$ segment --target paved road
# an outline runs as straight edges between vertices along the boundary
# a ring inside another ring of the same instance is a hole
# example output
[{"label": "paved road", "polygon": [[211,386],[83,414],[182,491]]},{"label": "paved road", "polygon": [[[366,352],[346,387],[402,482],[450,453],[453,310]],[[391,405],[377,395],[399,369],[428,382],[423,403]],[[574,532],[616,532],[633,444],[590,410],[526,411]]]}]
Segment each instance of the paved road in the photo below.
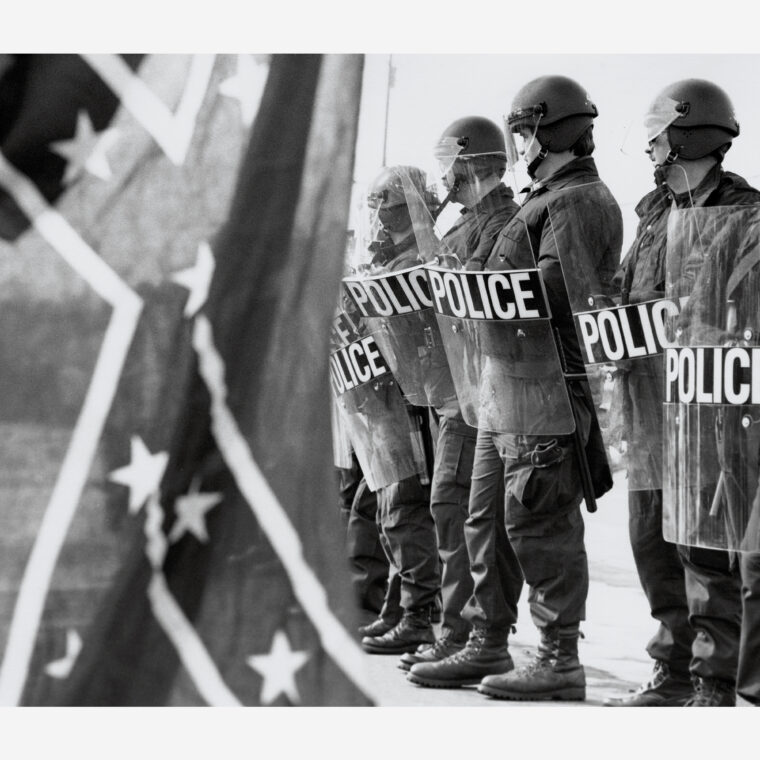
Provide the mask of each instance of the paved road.
[{"label": "paved road", "polygon": [[[445,690],[421,688],[406,681],[404,672],[398,669],[396,656],[368,655],[368,667],[382,704],[397,706],[481,706],[506,708],[527,705],[568,706],[599,705],[605,696],[622,694],[647,679],[651,672],[651,664],[644,647],[656,628],[639,585],[628,539],[626,482],[618,473],[614,489],[599,501],[598,513],[585,515],[587,549],[591,579],[586,621],[581,626],[585,637],[579,645],[587,677],[587,701],[583,703],[523,703],[490,699],[478,694],[475,687]],[[520,601],[518,631],[510,637],[510,649],[518,665],[530,658],[539,637],[529,615],[525,589]]]}]

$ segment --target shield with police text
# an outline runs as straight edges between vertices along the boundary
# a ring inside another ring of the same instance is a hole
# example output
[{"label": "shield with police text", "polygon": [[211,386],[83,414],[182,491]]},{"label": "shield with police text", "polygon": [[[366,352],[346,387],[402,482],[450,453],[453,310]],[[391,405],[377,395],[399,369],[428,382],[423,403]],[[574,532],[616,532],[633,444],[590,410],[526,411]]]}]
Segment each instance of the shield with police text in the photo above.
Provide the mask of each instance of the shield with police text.
[{"label": "shield with police text", "polygon": [[664,358],[664,435],[663,534],[667,540],[687,545],[727,550],[754,552],[760,551],[760,494],[757,489],[760,466],[760,205],[727,207],[695,208],[671,212],[668,226],[666,291],[673,300],[687,298],[679,315],[669,321],[675,345],[666,348]]},{"label": "shield with police text", "polygon": [[550,313],[541,275],[537,268],[502,271],[478,271],[452,270],[431,265],[427,267],[431,294],[463,416],[468,425],[493,432],[532,435],[562,435],[572,433],[575,428],[572,410],[552,330]]},{"label": "shield with police text", "polygon": [[356,306],[356,314],[361,316],[406,399],[412,404],[419,406],[431,406],[439,409],[456,400],[456,394],[430,296],[425,268],[422,265],[404,270],[364,276],[358,275],[344,279],[344,289]]},{"label": "shield with police text", "polygon": [[570,313],[565,315],[568,331],[573,320],[579,354],[574,353],[574,341],[565,341],[566,358],[576,371],[585,369],[609,463],[613,469],[626,469],[628,490],[653,490],[662,487],[662,403],[661,384],[663,353],[670,342],[666,333],[666,322],[680,311],[679,301],[665,297],[657,298],[651,289],[645,292],[635,287],[621,297],[613,290],[612,279],[618,266],[621,241],[620,210],[604,182],[591,182],[554,193],[546,208],[548,240],[542,241],[542,255],[558,261]]},{"label": "shield with police text", "polygon": [[373,336],[357,328],[347,314],[341,312],[333,323],[333,348],[330,358],[331,384],[340,418],[350,439],[368,485],[373,491],[417,474],[426,479],[426,463],[422,432],[416,415],[412,414],[376,344]]}]

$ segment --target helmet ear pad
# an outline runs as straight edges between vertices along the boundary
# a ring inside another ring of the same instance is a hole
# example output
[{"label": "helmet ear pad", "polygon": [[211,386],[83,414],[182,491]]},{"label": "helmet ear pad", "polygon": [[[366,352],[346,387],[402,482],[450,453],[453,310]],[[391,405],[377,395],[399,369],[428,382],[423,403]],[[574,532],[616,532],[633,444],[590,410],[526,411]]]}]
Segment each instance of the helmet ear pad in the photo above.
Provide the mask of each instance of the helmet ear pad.
[{"label": "helmet ear pad", "polygon": [[536,137],[541,146],[551,152],[558,153],[571,149],[589,126],[593,126],[593,117],[583,114],[569,116],[549,125],[543,125],[539,122]]},{"label": "helmet ear pad", "polygon": [[732,142],[733,135],[725,129],[713,126],[677,127],[671,125],[668,129],[668,140],[672,151],[685,160],[696,160],[707,156],[721,150],[720,158],[726,153]]}]

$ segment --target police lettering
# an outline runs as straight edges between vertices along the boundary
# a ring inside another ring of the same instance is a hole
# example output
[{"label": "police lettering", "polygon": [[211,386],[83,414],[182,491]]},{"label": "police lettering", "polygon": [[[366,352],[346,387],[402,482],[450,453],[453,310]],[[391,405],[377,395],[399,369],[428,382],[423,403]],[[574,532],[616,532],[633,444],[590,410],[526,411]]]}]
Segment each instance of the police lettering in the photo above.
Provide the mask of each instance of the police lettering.
[{"label": "police lettering", "polygon": [[665,403],[719,405],[749,405],[760,404],[760,347],[681,347],[665,349]]},{"label": "police lettering", "polygon": [[345,312],[340,312],[333,321],[331,333],[331,342],[333,348],[341,348],[345,347],[351,342],[359,338],[358,333]]},{"label": "police lettering", "polygon": [[347,391],[372,380],[388,372],[389,370],[378,350],[373,337],[368,336],[331,354],[330,359],[330,371],[333,390],[336,396],[340,396]]},{"label": "police lettering", "polygon": [[577,331],[580,337],[586,364],[600,363],[658,355],[666,348],[674,345],[668,337],[666,327],[667,319],[678,315],[680,311],[678,303],[667,299],[633,305],[582,313],[575,315]]},{"label": "police lettering", "polygon": [[434,309],[441,315],[474,320],[524,320],[547,319],[550,315],[543,288],[539,270],[514,270],[487,272],[454,271],[432,267],[427,268]]},{"label": "police lettering", "polygon": [[382,316],[386,317],[416,312],[432,306],[424,265],[403,271],[364,278],[353,277],[344,279],[344,288],[364,317]]}]

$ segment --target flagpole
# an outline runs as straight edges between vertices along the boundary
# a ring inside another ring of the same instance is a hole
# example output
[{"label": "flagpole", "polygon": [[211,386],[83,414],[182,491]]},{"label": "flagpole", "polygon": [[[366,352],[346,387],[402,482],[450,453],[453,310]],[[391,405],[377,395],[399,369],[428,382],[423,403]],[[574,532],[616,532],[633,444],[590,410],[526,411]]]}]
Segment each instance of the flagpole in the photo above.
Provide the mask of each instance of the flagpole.
[{"label": "flagpole", "polygon": [[392,54],[389,54],[388,65],[388,70],[386,94],[385,121],[383,145],[382,166],[385,167],[387,163],[386,157],[387,155],[387,143],[389,114],[390,92],[393,82]]}]

